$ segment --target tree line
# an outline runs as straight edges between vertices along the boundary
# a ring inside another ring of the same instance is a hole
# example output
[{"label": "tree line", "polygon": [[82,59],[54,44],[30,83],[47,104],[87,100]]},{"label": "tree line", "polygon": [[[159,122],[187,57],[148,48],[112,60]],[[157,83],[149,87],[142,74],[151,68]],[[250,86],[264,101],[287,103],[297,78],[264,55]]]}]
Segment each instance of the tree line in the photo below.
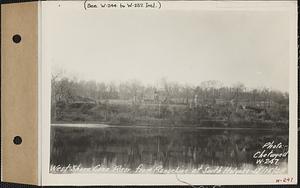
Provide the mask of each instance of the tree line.
[{"label": "tree line", "polygon": [[107,83],[104,82],[88,81],[73,79],[63,76],[55,75],[57,76],[52,76],[51,83],[51,95],[52,103],[56,103],[59,101],[70,103],[74,101],[78,96],[88,98],[97,101],[113,99],[142,101],[147,100],[155,100],[166,101],[172,103],[178,103],[187,104],[192,102],[196,99],[200,102],[219,100],[227,101],[231,100],[253,102],[253,103],[260,102],[272,102],[281,105],[288,105],[289,96],[287,92],[271,90],[267,88],[259,89],[247,89],[244,84],[238,83],[232,86],[224,86],[220,81],[205,81],[195,86],[185,84],[185,85],[175,82],[170,82],[165,79],[161,79],[158,85],[145,85],[136,80],[122,82],[117,84],[113,82]]}]

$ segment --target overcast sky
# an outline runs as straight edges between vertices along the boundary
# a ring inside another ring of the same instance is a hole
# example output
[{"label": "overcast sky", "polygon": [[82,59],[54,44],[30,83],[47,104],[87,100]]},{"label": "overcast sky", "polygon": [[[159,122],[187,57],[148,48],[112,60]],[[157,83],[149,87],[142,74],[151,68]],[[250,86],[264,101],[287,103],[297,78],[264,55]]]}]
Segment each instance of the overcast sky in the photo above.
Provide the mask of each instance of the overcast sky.
[{"label": "overcast sky", "polygon": [[224,11],[201,11],[197,10],[187,11],[172,10],[140,11],[125,10],[119,11],[94,11],[74,10],[66,8],[60,9],[49,9],[44,21],[43,35],[46,46],[45,53],[46,61],[50,62],[55,69],[60,68],[70,74],[77,75],[80,79],[102,81],[120,81],[136,79],[148,84],[152,84],[163,77],[169,80],[185,84],[186,83],[195,85],[207,80],[219,80],[227,86],[240,81],[249,87],[266,87],[288,92],[289,36],[288,14],[287,13],[254,11],[250,12],[227,11],[225,15]]}]

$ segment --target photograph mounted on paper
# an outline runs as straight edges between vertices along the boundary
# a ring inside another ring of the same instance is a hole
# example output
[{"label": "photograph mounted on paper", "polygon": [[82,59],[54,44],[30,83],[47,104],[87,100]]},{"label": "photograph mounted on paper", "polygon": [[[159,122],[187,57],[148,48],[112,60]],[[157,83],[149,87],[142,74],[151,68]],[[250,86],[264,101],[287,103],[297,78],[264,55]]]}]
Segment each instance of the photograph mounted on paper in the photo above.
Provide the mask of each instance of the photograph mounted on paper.
[{"label": "photograph mounted on paper", "polygon": [[67,3],[54,11],[45,11],[44,20],[46,24],[44,42],[47,46],[46,61],[51,63],[51,102],[50,149],[49,174],[210,174],[233,175],[237,174],[276,175],[288,174],[289,159],[290,107],[291,85],[290,74],[291,60],[290,13],[286,11],[271,11],[213,8],[205,9],[184,7],[184,2],[176,2],[185,8],[161,2],[161,9],[134,9],[114,10],[106,8],[85,9],[81,7],[72,12]]}]

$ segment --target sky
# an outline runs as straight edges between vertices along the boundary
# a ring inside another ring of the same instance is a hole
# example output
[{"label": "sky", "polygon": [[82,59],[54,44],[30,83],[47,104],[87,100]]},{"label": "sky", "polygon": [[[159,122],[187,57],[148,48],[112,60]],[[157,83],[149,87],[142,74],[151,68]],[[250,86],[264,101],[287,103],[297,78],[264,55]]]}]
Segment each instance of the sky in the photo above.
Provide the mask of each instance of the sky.
[{"label": "sky", "polygon": [[184,84],[196,85],[208,80],[220,80],[225,86],[240,82],[251,88],[258,88],[265,87],[288,92],[290,55],[289,42],[289,23],[288,16],[285,12],[267,11],[225,11],[183,10],[158,10],[140,11],[136,10],[104,11],[87,11],[62,7],[61,9],[51,8],[44,12],[43,31],[43,42],[47,45],[43,50],[46,61],[51,63],[52,71],[62,69],[69,75],[74,75],[81,79],[109,82],[114,81],[138,80],[146,84],[153,84],[161,78]]}]

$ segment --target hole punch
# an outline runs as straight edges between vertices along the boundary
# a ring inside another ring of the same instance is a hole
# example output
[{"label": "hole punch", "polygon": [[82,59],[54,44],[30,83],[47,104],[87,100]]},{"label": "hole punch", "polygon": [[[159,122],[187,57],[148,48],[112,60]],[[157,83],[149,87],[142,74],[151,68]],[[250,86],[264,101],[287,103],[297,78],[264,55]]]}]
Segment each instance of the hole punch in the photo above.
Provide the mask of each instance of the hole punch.
[{"label": "hole punch", "polygon": [[15,34],[17,35],[14,35],[12,39],[14,43],[20,43],[21,40],[21,36],[19,34]]},{"label": "hole punch", "polygon": [[15,136],[13,140],[13,143],[16,145],[20,145],[22,142],[22,138],[19,136]]}]

